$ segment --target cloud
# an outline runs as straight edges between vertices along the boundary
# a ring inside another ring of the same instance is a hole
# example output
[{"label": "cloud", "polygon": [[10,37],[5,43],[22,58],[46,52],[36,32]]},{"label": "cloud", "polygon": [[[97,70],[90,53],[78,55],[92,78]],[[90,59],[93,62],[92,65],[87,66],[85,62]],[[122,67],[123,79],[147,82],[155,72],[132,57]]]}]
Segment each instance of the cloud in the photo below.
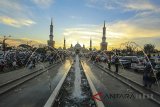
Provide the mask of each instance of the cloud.
[{"label": "cloud", "polygon": [[10,17],[4,16],[0,16],[0,23],[1,23],[15,27],[29,26],[33,24],[35,24],[35,22],[31,21],[33,20],[27,19],[14,19]]},{"label": "cloud", "polygon": [[[122,42],[131,41],[135,41],[139,43],[141,45],[145,44],[148,41],[156,42],[158,46],[159,50],[160,49],[160,45],[159,42],[155,41],[156,40],[152,38],[156,38],[160,36],[160,19],[159,21],[160,15],[160,9],[157,4],[156,4],[150,0],[107,0],[86,0],[88,5],[88,7],[92,8],[101,9],[105,9],[109,11],[117,11],[125,13],[125,12],[134,14],[131,16],[133,17],[128,17],[128,19],[123,20],[120,19],[116,21],[109,23],[107,34],[107,38],[109,36],[107,39],[109,43],[109,46],[114,47],[118,47]],[[143,38],[144,40],[141,39]]]},{"label": "cloud", "polygon": [[86,27],[82,26],[84,27],[70,28],[68,28],[64,30],[63,34],[66,38],[66,42],[69,47],[71,43],[74,45],[77,43],[78,40],[81,45],[85,44],[86,47],[89,47],[89,43],[90,37],[94,40],[98,35],[99,37],[100,32],[97,32],[96,28],[94,27],[88,28],[88,26]]},{"label": "cloud", "polygon": [[[158,38],[160,35],[160,21],[156,14],[151,16],[147,14],[148,15],[140,15],[142,16],[137,15],[133,17],[126,20],[121,20],[109,23],[106,25],[107,29],[106,34],[107,40],[109,47],[110,50],[112,47],[117,48],[121,45],[119,44],[129,41],[135,41],[140,44],[139,45],[143,46],[145,44],[149,41],[152,42],[156,42],[158,48],[160,49],[160,45],[158,41],[154,41],[156,40],[153,38]],[[74,41],[73,45],[78,39],[78,41],[82,41],[81,44],[85,43],[86,47],[89,47],[89,43],[90,37],[92,38],[94,42],[93,46],[94,46],[99,49],[99,45],[101,41],[102,36],[102,32],[103,22],[100,26],[100,24],[98,25],[80,24],[78,27],[74,28],[68,28],[64,30],[63,35],[66,36],[67,40],[67,43],[72,43],[72,41]],[[145,40],[142,40],[143,39]]]},{"label": "cloud", "polygon": [[[1,11],[5,12],[5,9],[10,10],[22,11],[23,9],[19,3],[20,2],[13,0],[15,1],[11,0],[0,0]],[[8,8],[7,9],[7,7],[8,7]]]},{"label": "cloud", "polygon": [[53,0],[32,0],[35,4],[41,7],[48,7],[55,1]]},{"label": "cloud", "polygon": [[30,18],[32,16],[32,12],[28,9],[30,8],[19,1],[21,0],[0,0],[0,8],[1,6],[0,13],[0,23],[1,23],[14,27],[30,26],[31,25],[36,23]]},{"label": "cloud", "polygon": [[156,8],[156,6],[148,2],[142,1],[144,0],[141,0],[137,1],[135,3],[135,1],[127,3],[126,4],[125,6],[124,4],[124,8],[128,9],[126,10],[131,10],[142,11],[151,10],[155,10]]},{"label": "cloud", "polygon": [[152,3],[148,0],[133,0],[135,1],[131,0],[85,0],[87,1],[87,5],[86,6],[94,8],[103,8],[108,10],[117,9],[119,10],[120,9],[124,11],[143,11],[156,10],[158,7]]},{"label": "cloud", "polygon": [[121,35],[116,35],[120,37],[130,38],[145,37],[152,37],[159,36],[160,34],[160,32],[157,27],[157,29],[149,29],[148,27],[148,29],[144,26],[143,28],[142,24],[140,27],[139,24],[134,23],[129,21],[120,21],[118,22],[117,22],[111,25],[110,27],[110,31]]},{"label": "cloud", "polygon": [[117,2],[115,2],[118,6],[119,4],[119,8],[120,7],[126,11],[126,10],[129,11],[149,11],[156,10],[158,7],[152,3],[148,0],[133,0],[135,1],[131,0],[122,0],[118,1],[120,0],[114,0]]},{"label": "cloud", "polygon": [[[28,41],[29,45],[33,45],[38,47],[39,45],[43,44],[43,45],[47,42],[45,41],[37,40],[26,38],[18,38],[20,39],[16,38],[18,39],[14,38],[8,38],[6,41],[6,43],[10,45],[11,46],[19,46],[21,44],[27,44]],[[3,39],[2,35],[1,37],[0,35],[0,41],[4,40]]]},{"label": "cloud", "polygon": [[[118,38],[114,38],[110,39],[109,37],[108,41],[111,47],[119,47],[120,44],[129,41],[134,41],[140,45],[142,46],[147,43],[155,43],[158,49],[160,49],[160,43],[154,38],[159,38],[160,36],[160,30],[159,32],[160,26],[160,21],[155,19],[151,20],[150,20],[149,16],[148,18],[143,18],[137,19],[137,17],[122,21],[118,21],[114,23],[112,23],[107,27],[109,27],[108,31],[116,33],[121,35],[117,35]],[[109,36],[112,37],[112,35]]]},{"label": "cloud", "polygon": [[[89,48],[89,42],[91,37],[92,39],[93,47],[96,47],[98,49],[100,48],[100,44],[102,40],[102,33],[103,23],[100,25],[94,25],[84,24],[80,24],[79,27],[73,28],[66,28],[63,33],[63,36],[67,37],[66,38],[67,47],[68,46],[70,46],[71,42],[74,46],[77,42],[78,40],[81,45],[85,44],[86,47]],[[123,36],[123,33],[119,32],[115,32],[111,30],[110,31],[108,25],[107,27],[107,41],[113,41],[117,39],[118,39]],[[63,44],[63,40],[61,43]]]}]

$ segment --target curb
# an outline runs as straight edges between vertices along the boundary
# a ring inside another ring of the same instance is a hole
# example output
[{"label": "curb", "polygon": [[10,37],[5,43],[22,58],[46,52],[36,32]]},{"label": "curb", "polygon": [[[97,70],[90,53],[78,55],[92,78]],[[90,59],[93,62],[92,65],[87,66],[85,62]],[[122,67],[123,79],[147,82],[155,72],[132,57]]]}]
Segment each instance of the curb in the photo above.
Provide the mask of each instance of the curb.
[{"label": "curb", "polygon": [[[130,84],[129,84],[123,80],[119,78],[123,78],[127,80],[128,80],[128,79],[122,76],[117,74],[117,75],[121,77],[117,77],[112,73],[114,72],[111,73],[107,71],[103,68],[99,67],[101,66],[96,65],[98,68],[106,72],[106,73],[119,80],[125,84],[133,89],[141,94],[145,95],[144,94],[146,93],[144,93],[138,89],[134,87]],[[154,98],[152,98],[148,99],[160,105],[160,101],[159,101]],[[133,81],[129,80],[131,82],[137,85],[139,85],[133,82]],[[140,85],[140,87],[141,87],[141,86]]]},{"label": "curb", "polygon": [[[39,69],[38,69],[32,72],[21,76],[16,79],[11,80],[4,83],[0,84],[0,87],[4,87],[3,86],[15,81],[16,81],[22,78],[35,73],[41,70],[43,70],[43,68]],[[54,65],[50,65],[43,67],[46,68],[53,66],[58,63],[57,61]]]},{"label": "curb", "polygon": [[[58,64],[56,64],[51,66],[47,69],[43,70],[43,71],[38,73],[37,75],[36,73],[39,71],[41,70],[39,70],[29,74],[29,75],[26,75],[17,79],[13,81],[10,81],[10,82],[3,85],[3,86],[6,85],[10,84],[11,83],[21,79],[30,75],[34,74],[36,75],[33,76],[31,77],[16,84],[15,84],[9,88],[1,92],[0,91],[0,95],[4,94],[12,89],[13,89],[22,84],[38,76],[42,74],[56,65]],[[2,86],[1,85],[1,87],[2,87]]]},{"label": "curb", "polygon": [[[129,81],[134,83],[140,86],[141,87],[143,87],[143,85],[137,82],[126,77],[120,74],[116,74],[123,78],[128,80]],[[146,90],[151,92],[159,96],[160,96],[160,93],[146,88]],[[107,70],[112,71],[110,72],[114,73],[114,71],[110,70],[107,68],[105,66],[105,68],[101,65],[99,64],[97,64]]]},{"label": "curb", "polygon": [[[92,92],[92,96],[93,95],[98,93],[94,85],[86,71],[86,70],[82,62],[81,63],[81,64],[83,68],[84,72],[86,76],[90,87]],[[99,101],[94,99],[94,100],[96,103],[97,107],[105,107],[102,101]],[[100,99],[100,97],[101,96],[97,95],[97,98]]]},{"label": "curb", "polygon": [[58,94],[59,94],[59,92],[65,79],[72,66],[70,67],[69,67],[66,73],[65,73],[60,81],[56,87],[47,101],[44,106],[45,107],[52,107],[52,106],[54,103]]}]

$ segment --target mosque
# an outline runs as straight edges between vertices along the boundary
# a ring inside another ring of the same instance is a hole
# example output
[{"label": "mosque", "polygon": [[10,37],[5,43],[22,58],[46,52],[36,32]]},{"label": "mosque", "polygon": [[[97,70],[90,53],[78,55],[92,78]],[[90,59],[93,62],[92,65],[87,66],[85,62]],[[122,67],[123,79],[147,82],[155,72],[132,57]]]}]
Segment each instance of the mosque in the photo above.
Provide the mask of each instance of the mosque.
[{"label": "mosque", "polygon": [[70,49],[69,47],[68,50],[73,52],[80,53],[84,53],[89,51],[86,47],[85,49],[85,45],[83,45],[83,48],[79,43],[78,41],[77,43],[74,47],[71,43]]},{"label": "mosque", "polygon": [[[74,47],[71,43],[71,47],[69,49],[68,47],[68,50],[77,52],[78,53],[86,52],[94,50],[92,48],[92,40],[90,37],[90,45],[89,49],[85,48],[85,45],[81,46],[77,41],[77,43]],[[108,43],[106,41],[106,31],[105,20],[104,22],[103,31],[102,42],[100,44],[100,50],[103,51],[107,50]],[[53,27],[52,20],[51,18],[50,32],[49,38],[51,38],[47,41],[48,45],[49,46],[55,48],[55,41],[53,39],[54,35],[53,37]],[[66,40],[64,37],[64,41],[63,50],[66,50],[67,49],[66,46]]]}]

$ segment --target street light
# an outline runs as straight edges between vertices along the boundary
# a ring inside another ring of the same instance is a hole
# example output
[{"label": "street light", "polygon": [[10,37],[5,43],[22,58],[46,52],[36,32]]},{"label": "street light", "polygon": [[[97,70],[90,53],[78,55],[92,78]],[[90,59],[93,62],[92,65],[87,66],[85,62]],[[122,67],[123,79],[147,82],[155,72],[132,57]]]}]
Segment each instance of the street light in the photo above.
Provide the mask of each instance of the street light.
[{"label": "street light", "polygon": [[5,37],[7,36],[4,36],[3,43],[3,48],[4,54],[3,59],[5,56],[5,51],[6,49],[5,42],[10,36],[11,38],[10,34],[9,36]]}]

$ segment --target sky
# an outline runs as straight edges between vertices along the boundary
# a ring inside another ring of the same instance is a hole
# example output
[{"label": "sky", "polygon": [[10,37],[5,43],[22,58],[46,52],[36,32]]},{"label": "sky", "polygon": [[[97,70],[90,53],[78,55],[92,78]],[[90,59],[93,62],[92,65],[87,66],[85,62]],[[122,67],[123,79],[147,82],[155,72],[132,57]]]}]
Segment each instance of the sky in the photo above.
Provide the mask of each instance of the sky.
[{"label": "sky", "polygon": [[1,41],[4,35],[12,35],[7,41],[10,45],[16,45],[30,41],[34,44],[47,44],[47,40],[49,39],[49,27],[51,19],[53,17],[54,33],[54,39],[56,43],[56,47],[63,47],[63,38],[66,37],[66,44],[68,49],[72,43],[74,45],[78,42],[82,45],[84,44],[88,49],[89,43],[90,38],[92,38],[93,47],[99,49],[102,36],[102,31],[104,19],[106,22],[106,35],[109,49],[119,48],[122,43],[129,41],[133,41],[143,47],[144,44],[150,43],[155,45],[157,49],[160,49],[160,0],[0,0],[0,39]]}]

